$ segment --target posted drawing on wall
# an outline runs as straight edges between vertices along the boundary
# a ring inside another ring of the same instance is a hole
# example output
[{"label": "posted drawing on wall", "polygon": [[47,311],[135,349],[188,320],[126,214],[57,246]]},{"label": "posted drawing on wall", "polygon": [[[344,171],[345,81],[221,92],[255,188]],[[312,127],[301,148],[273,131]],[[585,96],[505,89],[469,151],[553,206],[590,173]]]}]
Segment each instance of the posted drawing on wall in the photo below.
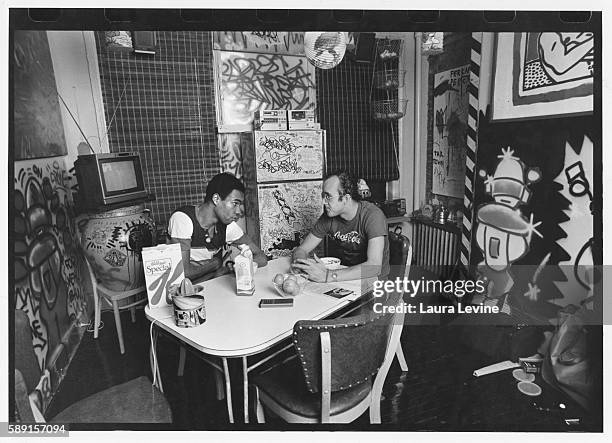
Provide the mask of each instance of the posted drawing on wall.
[{"label": "posted drawing on wall", "polygon": [[316,103],[315,68],[302,56],[224,51],[214,50],[215,59],[218,127],[220,132],[242,132],[251,130],[254,112],[264,109],[313,109]]},{"label": "posted drawing on wall", "polygon": [[303,180],[320,179],[323,175],[323,130],[315,131],[254,131],[254,138],[255,151],[257,166],[257,182],[263,182],[290,180]]},{"label": "posted drawing on wall", "polygon": [[260,227],[261,233],[261,248],[265,254],[276,258],[290,255],[292,250],[297,247],[308,233],[322,212],[322,206],[320,197],[321,187],[321,180],[316,181],[290,182],[258,186]]},{"label": "posted drawing on wall", "polygon": [[463,198],[466,154],[468,110],[468,87],[470,79],[470,66],[466,65],[436,74],[434,78],[434,120],[435,128],[433,132],[433,177],[432,190],[434,194]]}]

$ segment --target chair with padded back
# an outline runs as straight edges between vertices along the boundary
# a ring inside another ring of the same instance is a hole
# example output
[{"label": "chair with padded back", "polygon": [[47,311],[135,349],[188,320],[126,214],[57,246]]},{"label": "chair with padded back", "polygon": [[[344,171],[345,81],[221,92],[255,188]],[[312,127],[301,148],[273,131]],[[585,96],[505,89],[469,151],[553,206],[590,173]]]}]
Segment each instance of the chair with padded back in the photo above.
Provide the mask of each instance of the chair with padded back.
[{"label": "chair with padded back", "polygon": [[[254,377],[252,381],[255,391],[258,423],[265,422],[263,406],[288,422],[311,423],[349,423],[361,416],[369,408],[370,423],[380,423],[380,401],[383,385],[398,345],[403,325],[404,314],[377,314],[371,313],[346,318],[312,321],[300,321],[295,324],[293,335],[295,349],[298,358],[290,359]],[[396,306],[402,302],[401,293],[394,292],[384,301],[385,305]]]},{"label": "chair with padded back", "polygon": [[39,380],[41,373],[32,346],[32,335],[27,315],[22,310],[15,310],[15,401],[16,413],[23,422],[46,421],[61,423],[172,423],[172,412],[164,395],[156,388],[152,384],[147,377],[142,376],[99,392],[78,401],[48,420],[30,403],[29,394],[33,392]]},{"label": "chair with padded back", "polygon": [[[397,278],[408,278],[409,276],[412,259],[412,246],[410,240],[402,234],[401,227],[397,226],[394,230],[389,232],[389,247],[390,273],[387,280],[393,281]],[[401,344],[399,341],[396,353],[397,358],[403,372],[407,372],[408,368]],[[363,305],[359,305],[354,308],[347,311],[341,316],[345,317],[361,309]],[[366,304],[371,303],[366,301]]]}]

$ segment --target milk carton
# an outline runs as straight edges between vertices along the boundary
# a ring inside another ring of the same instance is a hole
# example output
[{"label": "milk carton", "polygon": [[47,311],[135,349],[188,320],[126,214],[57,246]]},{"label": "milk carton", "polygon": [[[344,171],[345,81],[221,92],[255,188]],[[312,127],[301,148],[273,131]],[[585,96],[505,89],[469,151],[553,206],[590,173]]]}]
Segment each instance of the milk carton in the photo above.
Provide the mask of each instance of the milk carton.
[{"label": "milk carton", "polygon": [[234,266],[236,277],[237,295],[253,295],[255,290],[254,279],[254,275],[255,271],[252,252],[248,245],[240,245],[241,253],[234,259]]}]

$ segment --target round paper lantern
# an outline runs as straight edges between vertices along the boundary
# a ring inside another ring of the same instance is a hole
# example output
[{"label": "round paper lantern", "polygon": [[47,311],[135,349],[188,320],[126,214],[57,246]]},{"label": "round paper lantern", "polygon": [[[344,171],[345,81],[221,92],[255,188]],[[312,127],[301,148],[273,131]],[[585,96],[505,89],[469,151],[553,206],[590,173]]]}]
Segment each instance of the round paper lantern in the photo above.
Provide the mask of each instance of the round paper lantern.
[{"label": "round paper lantern", "polygon": [[346,48],[346,38],[344,32],[306,32],[304,39],[305,54],[310,62],[316,67],[322,69],[329,69],[338,65],[342,60],[344,56]]}]

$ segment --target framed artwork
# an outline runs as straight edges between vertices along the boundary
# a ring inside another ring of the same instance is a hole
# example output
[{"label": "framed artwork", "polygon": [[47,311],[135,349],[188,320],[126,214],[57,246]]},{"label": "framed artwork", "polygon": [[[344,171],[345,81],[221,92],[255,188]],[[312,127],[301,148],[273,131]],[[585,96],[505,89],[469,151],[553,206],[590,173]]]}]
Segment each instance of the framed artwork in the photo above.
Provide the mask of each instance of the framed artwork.
[{"label": "framed artwork", "polygon": [[593,32],[529,32],[527,33],[497,33],[496,38],[492,105],[492,120],[508,120],[577,115],[591,113],[593,109],[593,89],[594,45]]},{"label": "framed artwork", "polygon": [[55,78],[46,31],[15,31],[14,36],[14,129],[15,160],[58,156],[67,154],[67,150],[61,113]]},{"label": "framed artwork", "polygon": [[217,124],[219,132],[247,132],[252,130],[253,116],[254,112],[264,109],[314,109],[316,102],[316,90],[315,67],[303,56],[298,56],[267,53],[239,52],[213,50],[215,70]]}]

